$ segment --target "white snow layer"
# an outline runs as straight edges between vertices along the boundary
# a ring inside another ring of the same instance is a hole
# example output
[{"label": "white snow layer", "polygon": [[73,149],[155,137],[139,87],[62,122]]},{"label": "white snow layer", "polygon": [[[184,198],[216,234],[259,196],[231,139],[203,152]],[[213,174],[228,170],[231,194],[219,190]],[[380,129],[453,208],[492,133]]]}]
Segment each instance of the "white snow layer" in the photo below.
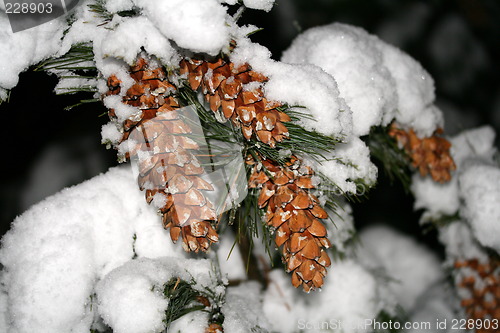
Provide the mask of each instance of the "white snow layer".
[{"label": "white snow layer", "polygon": [[[427,178],[423,178],[418,175],[413,175],[412,190],[416,198],[415,208],[426,208],[425,218],[435,218],[441,215],[452,215],[458,212],[470,225],[474,235],[483,246],[491,247],[498,251],[500,247],[500,222],[500,168],[494,160],[495,149],[494,144],[495,134],[493,129],[487,126],[465,131],[450,139],[452,144],[451,153],[457,166],[457,170],[449,183],[441,184],[433,182]],[[444,238],[453,243],[453,239]],[[478,252],[471,249],[473,253]]]},{"label": "white snow layer", "polygon": [[327,209],[328,216],[334,221],[326,220],[325,223],[328,233],[328,237],[334,249],[340,253],[345,253],[348,249],[347,245],[349,241],[351,241],[356,233],[354,225],[354,219],[352,215],[352,208],[348,202],[340,199],[338,203],[338,209],[334,212],[329,209]]},{"label": "white snow layer", "polygon": [[245,7],[253,9],[264,10],[264,11],[269,12],[272,8],[274,4],[275,0],[243,0],[243,3]]},{"label": "white snow layer", "polygon": [[263,310],[260,289],[260,285],[256,282],[247,282],[236,287],[228,287],[226,294],[226,302],[222,308],[224,319],[223,328],[225,332],[239,333],[256,332],[264,332],[270,328],[270,324],[266,319]]},{"label": "white snow layer", "polygon": [[426,136],[431,134],[437,126],[442,126],[442,115],[433,104],[435,98],[433,81],[429,74],[413,59],[396,48],[387,44],[360,28],[338,23],[310,29],[298,36],[283,55],[282,60],[289,63],[310,64],[317,65],[336,79],[340,93],[340,97],[344,98],[353,115],[353,133],[359,136],[368,134],[371,126],[388,123],[395,117],[400,124],[413,127],[420,135]]},{"label": "white snow layer", "polygon": [[468,221],[470,225],[474,235],[482,245],[493,248],[495,251],[500,252],[500,169],[497,165],[474,164],[468,166],[460,173],[459,180],[460,193],[464,203],[460,210],[460,215]]},{"label": "white snow layer", "polygon": [[235,237],[229,230],[224,233],[224,237],[221,238],[219,244],[217,251],[217,259],[219,264],[221,275],[229,280],[244,280],[246,277],[246,271],[245,264],[242,257],[238,244],[235,244]]},{"label": "white snow layer", "polygon": [[[17,85],[19,77],[19,73],[25,70],[31,65],[39,62],[57,53],[60,47],[64,29],[67,27],[66,21],[62,18],[54,20],[33,28],[15,33],[13,33],[7,16],[3,11],[0,11],[0,45],[3,45],[0,49],[0,88],[11,89]],[[0,91],[0,99],[5,98]]]},{"label": "white snow layer", "polygon": [[364,230],[360,233],[360,237],[362,245],[357,253],[361,261],[368,267],[372,269],[383,269],[390,279],[388,287],[390,291],[394,294],[398,303],[407,311],[412,311],[419,296],[423,294],[430,286],[444,278],[439,259],[430,250],[419,244],[412,238],[402,234],[386,226],[378,225]]},{"label": "white snow layer", "polygon": [[487,163],[492,163],[494,154],[496,150],[494,146],[495,133],[491,127],[486,126],[475,129],[468,130],[461,133],[454,137],[450,138],[451,146],[450,152],[457,166],[457,170],[453,175],[451,181],[441,184],[435,182],[429,177],[422,177],[418,174],[413,175],[411,188],[415,198],[415,209],[426,209],[425,217],[437,217],[441,215],[452,215],[458,211],[460,206],[459,188],[457,175],[468,160],[473,159],[479,159],[483,160]]},{"label": "white snow layer", "polygon": [[[276,269],[270,272],[269,276],[271,283],[265,293],[263,307],[265,313],[274,331],[285,333],[297,332],[301,330],[308,332],[322,332],[328,329],[337,332],[365,332],[365,330],[356,326],[364,323],[366,319],[375,318],[381,309],[380,295],[375,277],[367,270],[351,259],[347,259],[340,262],[333,262],[321,291],[307,294],[290,286],[289,277],[282,270]],[[343,327],[338,327],[341,321]]]},{"label": "white snow layer", "polygon": [[316,66],[308,64],[298,65],[292,65],[272,60],[270,51],[261,45],[252,43],[249,39],[241,37],[237,42],[237,46],[231,54],[231,60],[237,65],[249,62],[253,69],[267,76],[270,80],[265,84],[266,98],[277,101],[293,106],[305,107],[296,110],[307,113],[314,118],[303,117],[298,123],[307,129],[316,131],[334,137],[342,138],[352,135],[352,116],[351,112],[343,99],[339,97],[339,92],[334,78]]},{"label": "white snow layer", "polygon": [[[203,259],[181,259],[168,257],[154,259],[144,258],[136,260],[132,260],[110,272],[106,277],[99,282],[96,288],[98,303],[98,311],[105,323],[118,333],[139,333],[162,332],[165,327],[163,321],[168,303],[163,294],[163,284],[174,278],[180,278],[186,281],[193,279],[203,286],[211,287],[210,275],[211,269],[211,262]],[[202,328],[207,326],[207,321],[205,317],[200,326]],[[189,326],[190,330],[196,326]]]},{"label": "white snow layer", "polygon": [[[165,256],[180,258],[186,256],[180,248],[173,245],[166,230],[161,226],[154,210],[145,203],[142,194],[137,188],[129,168],[114,168],[107,173],[50,197],[35,205],[15,220],[10,231],[3,237],[0,252],[0,261],[4,267],[1,276],[1,283],[7,292],[6,299],[7,306],[5,311],[7,326],[0,330],[4,332],[88,332],[94,316],[91,309],[91,296],[94,292],[95,283],[106,276],[109,272],[131,260],[135,253],[140,257],[158,258]],[[131,277],[139,281],[149,277],[139,275]],[[144,298],[154,302],[154,296]]]},{"label": "white snow layer", "polygon": [[[338,186],[342,194],[343,192],[355,194],[357,193],[361,195],[365,194],[369,190],[363,185],[356,185],[356,180],[362,180],[368,187],[372,185],[376,182],[378,171],[377,167],[371,162],[369,149],[363,141],[357,137],[352,137],[350,141],[346,143],[340,143],[336,145],[335,150],[325,154],[325,160],[317,161],[308,161],[314,166],[314,170],[322,174]],[[336,189],[330,189],[332,192]]]},{"label": "white snow layer", "polygon": [[159,30],[166,37],[176,42],[178,46],[188,49],[194,52],[204,52],[215,56],[219,51],[229,43],[230,37],[229,32],[229,27],[226,23],[226,9],[216,0],[134,0],[134,3],[141,8],[147,17]]},{"label": "white snow layer", "polygon": [[[50,57],[64,55],[74,43],[93,42],[96,65],[105,76],[113,74],[113,67],[117,62],[110,57],[124,60],[130,64],[142,47],[151,54],[156,56],[168,66],[176,55],[171,45],[171,40],[180,47],[195,52],[204,52],[214,56],[228,46],[231,36],[226,7],[216,0],[172,0],[168,1],[158,0],[110,0],[105,3],[105,7],[112,13],[137,7],[143,15],[137,17],[120,17],[115,15],[109,23],[103,25],[103,19],[90,10],[87,5],[95,1],[87,0],[73,10],[75,20],[65,35],[62,34],[68,27],[66,19],[62,17],[31,29],[12,34],[7,16],[1,11],[0,16],[0,43],[3,47],[0,51],[0,98],[6,99],[6,89],[11,89],[17,84],[19,74],[30,66]],[[272,5],[272,1],[248,1],[251,7],[268,10]]]}]

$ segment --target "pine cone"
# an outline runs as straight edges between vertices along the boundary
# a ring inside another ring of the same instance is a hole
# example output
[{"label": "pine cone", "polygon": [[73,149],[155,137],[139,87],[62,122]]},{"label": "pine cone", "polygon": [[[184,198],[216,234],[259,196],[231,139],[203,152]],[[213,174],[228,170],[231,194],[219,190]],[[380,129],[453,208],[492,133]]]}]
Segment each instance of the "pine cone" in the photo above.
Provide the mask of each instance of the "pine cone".
[{"label": "pine cone", "polygon": [[[123,130],[122,142],[128,140],[135,145],[126,156],[138,158],[139,177],[138,182],[141,190],[146,190],[146,201],[160,203],[159,209],[163,217],[163,226],[170,231],[171,238],[175,243],[180,236],[183,241],[183,248],[187,251],[206,251],[212,242],[218,242],[218,236],[212,225],[217,220],[214,206],[204,193],[215,189],[201,177],[205,172],[194,152],[199,148],[197,143],[188,137],[192,130],[189,125],[178,116],[179,105],[172,93],[177,89],[168,80],[164,67],[152,67],[150,61],[144,57],[139,57],[135,65],[131,66],[129,70],[131,79],[135,81],[123,97],[122,103],[139,108],[141,113],[132,116],[120,124]],[[122,88],[120,80],[114,75],[107,79],[109,90],[106,95],[118,95]],[[116,121],[114,109],[108,112],[111,119]]]},{"label": "pine cone", "polygon": [[[462,279],[457,281],[457,287],[462,290],[462,294],[468,296],[462,297],[461,304],[470,319],[480,320],[484,323],[484,319],[500,319],[500,260],[491,258],[486,262],[482,262],[478,259],[462,260],[457,260],[454,265]],[[476,329],[476,333],[497,332],[497,329],[489,328]]]},{"label": "pine cone", "polygon": [[212,323],[206,328],[205,333],[224,333],[223,328],[220,324],[214,323]]},{"label": "pine cone", "polygon": [[288,272],[292,272],[292,283],[294,287],[302,286],[306,292],[319,288],[323,285],[323,278],[327,275],[326,267],[330,267],[331,261],[326,251],[331,245],[326,236],[327,232],[325,227],[320,220],[328,217],[327,212],[320,206],[318,198],[310,192],[315,186],[312,178],[314,173],[310,167],[302,165],[301,161],[294,156],[284,167],[267,160],[261,160],[259,164],[251,161],[248,163],[254,163],[253,171],[249,180],[249,188],[260,188],[258,203],[260,208],[267,208],[265,218],[267,224],[275,229],[275,242],[278,247],[282,247],[282,255]]},{"label": "pine cone", "polygon": [[264,96],[262,84],[269,79],[263,75],[252,70],[248,64],[237,67],[232,63],[220,58],[213,61],[207,61],[192,59],[183,59],[180,64],[180,74],[186,76],[190,86],[194,90],[201,89],[213,112],[221,112],[225,119],[230,119],[234,125],[241,128],[243,136],[248,140],[253,136],[265,144],[275,147],[276,142],[280,142],[289,137],[289,132],[284,123],[291,120],[289,116],[277,109],[281,104],[276,102],[268,101]]},{"label": "pine cone", "polygon": [[436,130],[433,136],[420,139],[412,128],[408,131],[399,128],[393,123],[389,131],[389,135],[395,138],[398,142],[405,150],[411,158],[413,167],[419,170],[421,176],[426,176],[430,173],[434,181],[442,183],[447,182],[451,180],[451,171],[455,170],[456,166],[451,156],[449,151],[451,143],[438,135],[442,134],[443,130],[441,129]]}]

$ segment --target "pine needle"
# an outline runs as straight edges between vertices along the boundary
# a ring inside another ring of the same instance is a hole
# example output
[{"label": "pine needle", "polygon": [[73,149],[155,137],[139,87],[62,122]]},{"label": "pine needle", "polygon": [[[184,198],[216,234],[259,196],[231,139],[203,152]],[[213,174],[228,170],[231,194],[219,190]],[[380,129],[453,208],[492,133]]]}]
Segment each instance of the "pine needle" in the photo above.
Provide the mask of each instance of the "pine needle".
[{"label": "pine needle", "polygon": [[200,297],[204,296],[199,292],[194,289],[193,290],[194,280],[189,283],[179,278],[173,278],[164,285],[164,295],[169,301],[167,309],[165,311],[165,317],[164,321],[166,325],[167,330],[172,322],[191,312],[203,310],[206,306],[200,302]]},{"label": "pine needle", "polygon": [[377,126],[372,128],[369,135],[365,139],[366,142],[370,149],[371,155],[380,161],[386,174],[392,183],[397,179],[400,181],[404,188],[406,193],[408,194],[411,182],[409,164],[410,159],[404,150],[398,147],[397,142],[388,133],[387,127]]}]

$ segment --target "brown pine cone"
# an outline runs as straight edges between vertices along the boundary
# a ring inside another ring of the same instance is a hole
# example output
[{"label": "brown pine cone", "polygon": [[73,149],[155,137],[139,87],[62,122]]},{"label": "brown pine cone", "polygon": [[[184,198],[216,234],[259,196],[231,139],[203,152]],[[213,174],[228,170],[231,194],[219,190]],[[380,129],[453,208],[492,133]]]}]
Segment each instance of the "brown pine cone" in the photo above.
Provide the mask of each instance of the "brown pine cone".
[{"label": "brown pine cone", "polygon": [[296,287],[301,285],[306,292],[319,288],[323,285],[323,279],[326,275],[326,269],[332,263],[326,251],[331,245],[326,237],[327,231],[321,220],[327,218],[328,214],[320,205],[318,198],[310,192],[315,187],[312,177],[314,173],[310,167],[302,165],[300,160],[293,156],[286,165],[282,166],[267,160],[262,160],[255,164],[249,182],[249,188],[260,188],[258,203],[260,208],[267,208],[265,217],[268,225],[275,228],[275,242],[278,247],[282,247],[282,255],[287,271],[292,273],[292,284]]},{"label": "brown pine cone", "polygon": [[205,333],[224,333],[223,328],[220,324],[214,323],[212,323],[206,328]]},{"label": "brown pine cone", "polygon": [[397,127],[393,122],[389,131],[389,135],[396,139],[405,150],[411,158],[413,167],[419,170],[420,174],[423,176],[430,174],[434,181],[442,183],[447,182],[451,180],[451,171],[455,170],[456,166],[449,152],[452,143],[439,136],[444,131],[441,129],[436,130],[433,136],[420,139],[416,134],[413,129],[406,131]]},{"label": "brown pine cone", "polygon": [[[141,112],[130,117],[120,124],[124,133],[121,142],[128,141],[132,147],[125,157],[137,159],[139,172],[138,183],[141,190],[146,190],[146,199],[148,203],[155,201],[163,217],[163,226],[170,231],[171,238],[175,242],[180,236],[183,241],[183,248],[187,251],[206,251],[212,242],[218,242],[218,236],[213,226],[217,219],[213,203],[206,197],[205,192],[214,190],[212,186],[202,178],[205,172],[196,155],[196,150],[200,148],[195,141],[188,137],[192,132],[191,126],[179,117],[179,105],[173,94],[176,90],[175,86],[168,81],[164,67],[152,67],[150,60],[145,57],[139,57],[135,64],[129,68],[130,78],[135,81],[122,98],[122,103],[139,108]],[[109,91],[104,95],[118,95],[122,89],[122,83],[115,75],[107,79]],[[110,108],[109,117],[117,122],[114,110]]]},{"label": "brown pine cone", "polygon": [[[496,319],[500,320],[500,260],[491,258],[487,261],[482,263],[479,259],[459,260],[455,262],[454,266],[461,278],[457,282],[457,288],[461,289],[466,296],[462,298],[461,305],[465,310],[469,319],[480,320],[484,323],[486,319]],[[476,333],[499,332],[491,327],[487,328],[476,329]]]},{"label": "brown pine cone", "polygon": [[268,80],[265,76],[252,70],[248,64],[237,67],[232,63],[219,58],[213,61],[208,61],[192,59],[183,59],[180,64],[180,74],[186,76],[190,86],[194,90],[201,89],[213,112],[221,112],[224,117],[231,120],[234,125],[241,128],[243,136],[248,140],[253,136],[264,143],[274,147],[276,142],[280,142],[289,137],[289,132],[284,123],[290,121],[290,117],[277,109],[282,104],[265,99],[262,84]]}]

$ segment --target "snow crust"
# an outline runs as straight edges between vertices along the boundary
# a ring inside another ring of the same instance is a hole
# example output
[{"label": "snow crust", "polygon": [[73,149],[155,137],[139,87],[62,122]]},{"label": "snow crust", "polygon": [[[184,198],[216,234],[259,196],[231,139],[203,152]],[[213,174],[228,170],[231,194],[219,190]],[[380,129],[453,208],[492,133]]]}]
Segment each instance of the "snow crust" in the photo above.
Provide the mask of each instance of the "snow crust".
[{"label": "snow crust", "polygon": [[308,161],[313,165],[315,170],[325,176],[338,186],[341,192],[362,194],[369,189],[364,186],[357,186],[356,180],[362,180],[368,187],[376,183],[378,172],[377,167],[371,162],[369,149],[363,141],[357,137],[353,137],[349,142],[337,144],[334,150],[324,155],[326,160],[314,161]]},{"label": "snow crust", "polygon": [[159,223],[153,208],[146,205],[134,181],[130,168],[114,168],[107,173],[50,197],[34,206],[15,220],[10,231],[3,237],[0,252],[0,261],[4,267],[1,276],[1,282],[8,294],[3,301],[7,303],[6,312],[8,327],[0,331],[19,332],[88,332],[94,316],[91,307],[95,284],[113,270],[131,260],[134,256],[156,258],[166,256],[182,259],[185,255],[180,248],[173,245],[168,234]]},{"label": "snow crust", "polygon": [[351,135],[352,129],[352,114],[344,100],[339,97],[339,92],[334,78],[326,73],[317,66],[307,64],[301,65],[292,65],[272,60],[269,50],[261,45],[252,43],[248,38],[240,37],[237,41],[237,46],[229,57],[237,65],[249,62],[253,69],[266,75],[270,79],[265,85],[266,96],[270,99],[294,106],[305,107],[297,110],[310,114],[314,118],[304,117],[299,122],[304,128],[322,133],[326,135],[342,138]]},{"label": "snow crust", "polygon": [[[107,58],[123,59],[129,64],[133,61],[142,47],[151,54],[156,56],[169,66],[176,54],[171,43],[194,52],[204,52],[211,55],[215,55],[228,46],[231,29],[228,23],[227,8],[216,0],[173,0],[169,1],[155,0],[109,0],[104,3],[104,7],[111,13],[137,8],[143,14],[138,17],[122,17],[116,14],[108,24],[103,24],[103,19],[89,9],[87,5],[96,1],[88,0],[83,2],[73,10],[74,21],[69,27],[66,18],[62,17],[31,29],[16,33],[12,33],[6,13],[0,12],[0,42],[3,46],[0,55],[0,98],[6,99],[6,90],[11,89],[17,84],[19,74],[30,66],[50,57],[56,57],[65,54],[71,46],[79,43],[92,42],[98,69],[106,76],[114,74],[112,68],[115,61]],[[269,10],[273,1],[248,1],[249,6],[259,9]]]},{"label": "snow crust", "polygon": [[386,226],[380,225],[371,227],[360,232],[360,238],[362,245],[357,255],[364,264],[372,269],[383,269],[391,279],[388,286],[391,293],[395,295],[398,304],[402,306],[406,311],[411,311],[414,307],[419,297],[434,284],[444,278],[444,274],[439,261],[436,255],[422,245],[418,244],[414,239]]},{"label": "snow crust", "polygon": [[459,177],[459,182],[461,193],[461,197],[465,203],[460,210],[460,214],[468,221],[475,236],[482,245],[492,248],[500,253],[500,168],[495,165],[473,164],[466,167]]},{"label": "snow crust", "polygon": [[[426,209],[426,213],[424,217],[429,218],[436,217],[442,215],[452,215],[460,209],[460,191],[457,177],[452,177],[451,181],[443,184],[435,183],[432,179],[415,174],[412,179],[412,184],[411,188],[415,198],[415,209]],[[454,137],[450,138],[451,146],[450,152],[456,164],[457,168],[455,175],[459,174],[467,160],[476,159],[482,160],[489,164],[493,162],[493,156],[496,150],[494,146],[495,133],[491,127],[487,126],[464,131]]]},{"label": "snow crust", "polygon": [[[285,273],[278,269],[271,271],[269,275],[271,283],[264,295],[263,308],[266,315],[272,326],[273,331],[285,333],[292,332],[297,332],[302,328],[309,327],[306,332],[323,332],[321,325],[333,321],[345,323],[343,332],[364,332],[365,330],[357,328],[355,324],[362,323],[368,318],[375,318],[381,309],[380,295],[376,278],[367,270],[353,259],[347,259],[339,262],[334,262],[329,274],[321,291],[309,295],[297,290],[290,285],[288,277]],[[342,332],[336,328],[335,332]]]},{"label": "snow crust", "polygon": [[272,8],[274,4],[275,0],[243,0],[243,4],[248,8],[262,10],[269,12]]},{"label": "snow crust", "polygon": [[214,0],[134,0],[134,3],[141,8],[143,12],[153,25],[167,38],[175,41],[180,47],[188,49],[194,52],[204,52],[215,56],[224,46],[228,44],[230,38],[228,25],[225,23],[226,15],[226,10],[218,1]]},{"label": "snow crust", "polygon": [[[3,11],[0,11],[0,44],[2,47],[0,50],[0,88],[7,89],[11,89],[17,85],[19,73],[25,70],[31,65],[39,62],[57,53],[61,45],[60,40],[67,25],[64,19],[60,18],[46,23],[37,27],[15,33],[13,33],[7,16]],[[4,93],[0,92],[0,99],[5,98]]]},{"label": "snow crust", "polygon": [[[137,333],[162,332],[165,327],[163,322],[165,310],[169,302],[163,295],[163,284],[173,278],[180,278],[186,281],[193,279],[202,285],[211,286],[210,276],[211,264],[209,260],[195,259],[161,258],[154,259],[142,258],[137,260],[132,260],[110,272],[98,283],[96,290],[98,301],[98,311],[106,324],[113,328],[114,332],[121,333]],[[206,326],[207,322],[205,317],[202,323]]]},{"label": "snow crust", "polygon": [[352,207],[346,202],[339,201],[339,208],[334,212],[327,208],[327,212],[332,221],[328,220],[324,221],[327,229],[328,236],[333,248],[340,253],[347,253],[349,249],[348,244],[353,238],[356,232],[354,225],[354,219],[352,215]]},{"label": "snow crust", "polygon": [[412,127],[422,136],[430,135],[436,127],[442,125],[442,117],[440,112],[433,104],[435,98],[433,81],[429,74],[413,59],[396,48],[367,33],[363,29],[344,24],[336,23],[329,25],[312,28],[298,36],[287,50],[283,53],[282,61],[290,63],[311,64],[317,65],[335,78],[341,97],[345,99],[353,114],[353,133],[359,136],[368,134],[371,126],[388,124],[394,117],[401,125]]},{"label": "snow crust", "polygon": [[[395,102],[397,102],[394,89],[395,82],[384,65],[382,53],[377,47],[375,38],[370,38],[363,30],[345,25],[335,24],[326,26],[309,29],[295,39],[291,46],[283,53],[282,60],[288,63],[306,63],[315,64],[334,77],[338,85],[340,96],[344,98],[353,113],[353,132],[357,135],[365,135],[369,133],[371,126],[380,123],[385,112],[392,112],[396,107]],[[386,122],[391,119],[387,116]]]},{"label": "snow crust", "polygon": [[246,279],[246,268],[238,244],[235,245],[235,237],[231,232],[227,231],[224,233],[224,237],[221,237],[217,251],[217,259],[220,267],[221,275],[229,280],[242,280]]},{"label": "snow crust", "polygon": [[168,64],[173,63],[172,58],[176,57],[176,52],[162,33],[151,20],[144,16],[134,17],[119,23],[114,30],[110,30],[103,38],[101,44],[103,57],[112,56],[122,60],[131,65],[135,61],[142,48],[150,54],[157,55],[163,62]]},{"label": "snow crust", "polygon": [[[452,146],[451,153],[457,165],[457,171],[451,181],[445,184],[437,184],[416,175],[413,178],[412,190],[416,197],[415,208],[426,208],[426,218],[435,218],[441,215],[452,215],[459,212],[461,217],[468,222],[474,235],[481,244],[499,251],[500,217],[500,167],[494,159],[496,151],[494,145],[495,133],[491,127],[487,126],[466,131],[451,139]],[[471,249],[472,253],[478,252]]]},{"label": "snow crust", "polygon": [[251,332],[267,332],[270,328],[270,323],[266,320],[261,303],[262,303],[260,289],[260,285],[256,282],[247,282],[236,287],[231,287],[227,289],[226,296],[226,302],[222,308],[222,311],[225,319],[223,324],[224,332],[244,333]]},{"label": "snow crust", "polygon": [[425,209],[424,220],[439,218],[444,215],[453,215],[458,213],[460,220],[440,228],[440,239],[446,246],[448,257],[453,259],[462,258],[474,258],[486,260],[487,254],[481,246],[490,247],[496,251],[500,250],[499,236],[500,230],[498,221],[500,220],[500,167],[495,159],[496,150],[494,146],[495,134],[493,129],[487,125],[479,128],[467,130],[450,139],[452,146],[450,151],[457,167],[451,181],[445,184],[438,184],[422,178],[418,175],[414,175],[413,179],[412,190],[416,199],[414,207]]}]

